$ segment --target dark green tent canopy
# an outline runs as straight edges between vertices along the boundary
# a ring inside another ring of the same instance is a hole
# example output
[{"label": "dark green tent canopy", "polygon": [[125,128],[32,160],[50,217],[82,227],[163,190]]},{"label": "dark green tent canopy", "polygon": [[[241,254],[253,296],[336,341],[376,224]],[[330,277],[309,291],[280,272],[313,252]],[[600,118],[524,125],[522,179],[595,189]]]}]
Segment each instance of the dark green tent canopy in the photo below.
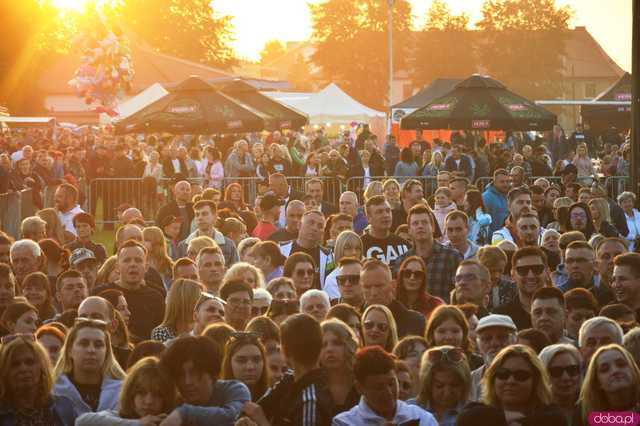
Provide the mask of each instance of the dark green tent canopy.
[{"label": "dark green tent canopy", "polygon": [[[581,105],[581,115],[584,121],[589,123],[593,131],[602,131],[614,126],[619,129],[627,129],[631,127],[631,105]],[[618,102],[631,101],[632,97],[632,76],[628,73],[624,73],[624,75],[615,83],[595,98],[594,101],[611,101]]]},{"label": "dark green tent canopy", "polygon": [[444,129],[467,130],[518,130],[522,131],[537,130],[550,130],[557,121],[555,115],[525,98],[510,91],[500,82],[485,76],[474,75],[455,86],[450,92],[433,100],[426,105],[403,118],[401,122],[401,129],[429,129],[433,130]]}]

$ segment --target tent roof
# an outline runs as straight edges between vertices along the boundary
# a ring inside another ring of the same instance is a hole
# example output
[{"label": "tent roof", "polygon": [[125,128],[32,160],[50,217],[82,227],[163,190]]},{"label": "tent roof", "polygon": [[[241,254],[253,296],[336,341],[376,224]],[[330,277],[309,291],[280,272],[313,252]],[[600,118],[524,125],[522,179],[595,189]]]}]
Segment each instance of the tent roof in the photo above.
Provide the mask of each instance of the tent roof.
[{"label": "tent roof", "polygon": [[384,117],[385,113],[369,108],[353,99],[335,84],[331,83],[323,89],[316,93],[294,92],[263,92],[264,94],[303,112],[308,115],[311,124],[328,123],[349,123],[353,121],[358,121],[365,122],[376,117]]},{"label": "tent roof", "polygon": [[454,89],[456,85],[463,81],[460,79],[435,79],[431,84],[412,96],[395,105],[391,108],[420,108],[431,102],[431,101],[444,95]]},{"label": "tent roof", "polygon": [[632,77],[630,73],[625,72],[620,78],[620,79],[604,91],[598,95],[595,99],[597,101],[627,101],[631,100],[632,86]]},{"label": "tent roof", "polygon": [[160,83],[155,83],[144,90],[137,95],[117,105],[117,111],[119,114],[118,119],[122,119],[127,117],[168,94],[169,93]]}]

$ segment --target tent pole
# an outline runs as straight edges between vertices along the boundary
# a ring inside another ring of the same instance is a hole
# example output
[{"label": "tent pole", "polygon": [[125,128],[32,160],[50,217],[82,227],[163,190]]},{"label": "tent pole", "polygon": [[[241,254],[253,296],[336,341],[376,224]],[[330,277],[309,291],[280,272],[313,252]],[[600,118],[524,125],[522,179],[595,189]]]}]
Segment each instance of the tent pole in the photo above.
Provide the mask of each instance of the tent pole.
[{"label": "tent pole", "polygon": [[637,195],[640,188],[640,96],[640,16],[640,0],[633,0],[632,9],[632,15],[633,19],[632,28],[632,98],[631,105],[632,115],[631,138],[631,155],[630,166],[631,190]]}]

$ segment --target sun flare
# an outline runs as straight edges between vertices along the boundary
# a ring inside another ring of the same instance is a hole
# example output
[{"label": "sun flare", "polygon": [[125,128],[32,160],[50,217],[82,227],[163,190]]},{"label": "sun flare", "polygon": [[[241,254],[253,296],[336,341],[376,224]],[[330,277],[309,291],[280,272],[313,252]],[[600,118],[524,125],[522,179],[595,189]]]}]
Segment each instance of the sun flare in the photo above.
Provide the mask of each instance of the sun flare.
[{"label": "sun flare", "polygon": [[84,7],[90,0],[52,0],[52,5],[62,12],[71,11],[81,11]]}]

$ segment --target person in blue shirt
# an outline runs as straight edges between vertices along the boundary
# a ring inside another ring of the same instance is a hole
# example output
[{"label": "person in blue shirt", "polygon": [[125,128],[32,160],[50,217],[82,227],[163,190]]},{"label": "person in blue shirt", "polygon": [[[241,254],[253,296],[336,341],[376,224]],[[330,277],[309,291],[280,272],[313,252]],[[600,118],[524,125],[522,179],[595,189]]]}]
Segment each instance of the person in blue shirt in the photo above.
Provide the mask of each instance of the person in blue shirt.
[{"label": "person in blue shirt", "polygon": [[487,212],[492,218],[492,223],[490,224],[489,235],[502,227],[506,219],[509,215],[507,196],[511,186],[509,178],[509,172],[505,169],[498,169],[494,172],[493,181],[487,188],[482,195],[483,202]]}]

